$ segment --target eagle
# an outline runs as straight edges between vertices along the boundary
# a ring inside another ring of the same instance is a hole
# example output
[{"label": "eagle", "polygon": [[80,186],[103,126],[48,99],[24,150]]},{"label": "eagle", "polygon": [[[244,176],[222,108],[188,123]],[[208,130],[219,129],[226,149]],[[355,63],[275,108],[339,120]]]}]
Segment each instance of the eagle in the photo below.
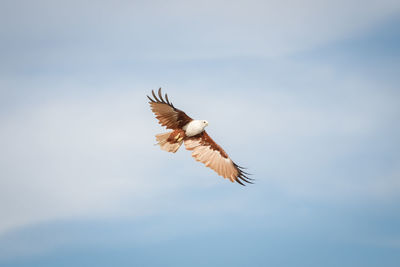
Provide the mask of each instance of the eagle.
[{"label": "eagle", "polygon": [[252,179],[248,177],[249,173],[245,172],[242,167],[233,162],[228,155],[207,133],[204,129],[208,126],[208,121],[204,120],[194,120],[181,110],[177,109],[169,100],[167,94],[165,94],[165,100],[162,95],[161,88],[158,89],[158,98],[153,89],[152,94],[153,98],[147,95],[151,109],[161,126],[164,126],[172,131],[155,135],[158,144],[162,150],[174,153],[178,150],[180,146],[184,143],[186,149],[192,151],[192,157],[196,160],[203,163],[207,167],[211,168],[219,175],[230,180],[232,182],[236,182],[244,186],[243,182],[248,183],[252,183]]}]

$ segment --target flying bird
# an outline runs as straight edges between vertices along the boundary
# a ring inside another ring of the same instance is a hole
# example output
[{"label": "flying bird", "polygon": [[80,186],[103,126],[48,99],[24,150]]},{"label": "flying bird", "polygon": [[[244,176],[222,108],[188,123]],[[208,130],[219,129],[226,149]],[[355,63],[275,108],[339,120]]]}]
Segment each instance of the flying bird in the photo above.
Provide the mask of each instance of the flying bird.
[{"label": "flying bird", "polygon": [[160,88],[158,91],[158,98],[153,89],[152,93],[153,98],[147,96],[150,101],[149,103],[153,112],[161,125],[172,131],[156,135],[157,144],[163,150],[174,153],[178,150],[180,146],[184,143],[186,149],[192,151],[192,158],[205,164],[205,166],[211,168],[221,176],[228,179],[232,182],[236,182],[244,186],[243,182],[250,183],[252,179],[248,177],[249,173],[245,172],[242,167],[233,162],[224,150],[216,143],[211,138],[204,129],[208,125],[208,121],[204,120],[195,120],[191,118],[182,111],[176,108],[169,100],[167,93],[164,100]]}]

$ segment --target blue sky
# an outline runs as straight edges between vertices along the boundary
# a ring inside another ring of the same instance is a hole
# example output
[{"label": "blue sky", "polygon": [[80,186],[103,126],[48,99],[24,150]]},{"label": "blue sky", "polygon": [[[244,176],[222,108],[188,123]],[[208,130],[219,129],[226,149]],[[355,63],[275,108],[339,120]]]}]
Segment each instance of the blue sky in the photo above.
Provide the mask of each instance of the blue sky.
[{"label": "blue sky", "polygon": [[[400,125],[399,91],[400,77],[400,3],[394,1],[332,1],[303,0],[299,1],[98,1],[2,1],[0,5],[0,224],[0,266],[348,266],[397,266],[400,261]],[[257,184],[243,187],[230,183],[191,158],[189,152],[183,149],[171,155],[154,146],[154,135],[163,131],[150,111],[145,95],[162,86],[174,104],[192,117],[209,120],[208,132],[237,163],[248,167]]]}]

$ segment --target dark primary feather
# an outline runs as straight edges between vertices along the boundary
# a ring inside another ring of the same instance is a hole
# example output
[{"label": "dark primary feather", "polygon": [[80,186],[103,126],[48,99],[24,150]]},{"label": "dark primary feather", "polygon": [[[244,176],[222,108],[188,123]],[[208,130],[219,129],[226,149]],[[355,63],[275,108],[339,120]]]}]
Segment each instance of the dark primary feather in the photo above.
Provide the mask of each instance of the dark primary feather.
[{"label": "dark primary feather", "polygon": [[236,180],[238,183],[244,186],[246,186],[239,180],[241,180],[247,183],[253,184],[254,179],[251,178],[246,175],[252,175],[242,170],[246,168],[240,166],[233,162],[234,165],[238,171],[238,174]]}]

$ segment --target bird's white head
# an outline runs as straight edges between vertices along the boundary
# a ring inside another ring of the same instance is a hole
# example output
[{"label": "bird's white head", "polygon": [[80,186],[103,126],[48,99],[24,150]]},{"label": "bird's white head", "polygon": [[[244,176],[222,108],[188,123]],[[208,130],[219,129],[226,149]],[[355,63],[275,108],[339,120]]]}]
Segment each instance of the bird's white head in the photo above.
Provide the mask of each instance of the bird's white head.
[{"label": "bird's white head", "polygon": [[205,120],[193,120],[183,127],[183,130],[185,130],[186,135],[190,137],[201,133],[202,132],[203,132],[205,127],[208,126],[208,122]]}]

